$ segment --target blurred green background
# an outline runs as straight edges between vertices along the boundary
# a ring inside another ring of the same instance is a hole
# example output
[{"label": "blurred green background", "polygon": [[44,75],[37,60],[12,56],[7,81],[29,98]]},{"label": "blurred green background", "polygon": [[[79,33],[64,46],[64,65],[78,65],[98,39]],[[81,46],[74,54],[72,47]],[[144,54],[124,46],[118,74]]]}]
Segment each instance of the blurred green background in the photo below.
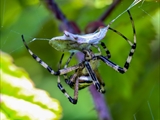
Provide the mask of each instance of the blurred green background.
[{"label": "blurred green background", "polygon": [[[51,37],[62,35],[63,33],[59,31],[59,27],[60,23],[47,8],[42,1],[34,0],[16,0],[12,1],[0,0],[1,4],[1,26],[0,35],[1,51],[8,53],[12,56],[16,65],[25,69],[34,83],[36,88],[47,90],[50,96],[60,101],[63,111],[63,115],[62,120],[96,120],[98,119],[92,98],[87,88],[79,92],[78,105],[72,105],[65,97],[57,87],[57,77],[49,74],[48,71],[43,68],[31,57],[22,43],[21,36],[23,34],[31,50],[38,55],[38,56],[55,70],[57,70],[57,66],[62,53],[57,51],[50,46],[49,47],[48,41],[41,41],[29,42],[34,38],[53,38]],[[131,11],[135,24],[137,35],[137,48],[129,69],[126,74],[120,74],[116,72],[109,67],[101,63],[99,69],[101,76],[105,82],[106,94],[104,94],[112,117],[115,120],[159,120],[159,110],[160,106],[159,101],[160,59],[159,61],[160,55],[159,36],[160,9],[158,8],[160,1],[148,0],[140,3],[132,8]],[[68,19],[76,22],[83,32],[87,24],[98,19],[112,2],[111,0],[89,0],[56,0],[56,2]],[[122,38],[111,31],[108,31],[104,41],[110,51],[112,56],[111,60],[120,65],[123,66],[131,47]],[[125,35],[129,39],[133,40],[132,27],[127,13],[125,13],[112,24],[112,28],[116,29]],[[127,8],[133,1],[122,0],[122,1],[111,14],[105,22],[106,25],[113,19]],[[62,82],[67,91],[73,96],[73,91],[63,82]],[[73,59],[70,65],[77,63],[76,58]],[[69,55],[67,52],[63,61],[65,62]]]}]

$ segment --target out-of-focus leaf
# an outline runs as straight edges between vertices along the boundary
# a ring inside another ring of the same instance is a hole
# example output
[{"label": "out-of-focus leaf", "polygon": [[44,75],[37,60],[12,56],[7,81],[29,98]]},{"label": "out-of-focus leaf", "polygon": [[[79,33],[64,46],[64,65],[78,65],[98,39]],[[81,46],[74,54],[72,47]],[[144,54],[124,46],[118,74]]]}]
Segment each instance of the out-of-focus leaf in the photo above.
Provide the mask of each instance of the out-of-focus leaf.
[{"label": "out-of-focus leaf", "polygon": [[7,119],[7,117],[11,119],[18,119],[33,120],[37,119],[38,120],[51,120],[60,119],[62,115],[62,109],[59,103],[56,99],[51,98],[48,93],[43,90],[42,90],[35,88],[33,84],[29,78],[27,73],[22,69],[15,66],[12,62],[12,58],[8,55],[3,52],[0,52],[1,56],[0,55],[1,62],[0,60],[1,68],[0,66],[1,76],[1,87],[0,85],[1,91],[1,109],[2,117]]},{"label": "out-of-focus leaf", "polygon": [[1,109],[0,114],[0,119],[3,120],[9,120],[9,119],[5,113],[5,111],[4,113]]}]

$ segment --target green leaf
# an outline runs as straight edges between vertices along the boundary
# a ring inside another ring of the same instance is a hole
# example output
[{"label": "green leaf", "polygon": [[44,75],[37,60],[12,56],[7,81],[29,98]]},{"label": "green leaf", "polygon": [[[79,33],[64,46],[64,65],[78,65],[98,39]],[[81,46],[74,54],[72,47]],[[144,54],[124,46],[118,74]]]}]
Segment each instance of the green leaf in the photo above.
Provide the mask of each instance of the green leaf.
[{"label": "green leaf", "polygon": [[5,53],[1,51],[0,54],[1,54],[0,59],[1,59],[0,63],[1,63],[0,69],[1,73],[1,87],[0,85],[1,91],[1,108],[2,118],[7,119],[13,119],[38,120],[51,120],[60,119],[62,115],[62,109],[59,103],[56,99],[51,98],[48,93],[43,90],[38,89],[34,87],[34,85],[29,78],[28,74],[22,69],[15,66],[12,62],[13,61],[11,57]]}]

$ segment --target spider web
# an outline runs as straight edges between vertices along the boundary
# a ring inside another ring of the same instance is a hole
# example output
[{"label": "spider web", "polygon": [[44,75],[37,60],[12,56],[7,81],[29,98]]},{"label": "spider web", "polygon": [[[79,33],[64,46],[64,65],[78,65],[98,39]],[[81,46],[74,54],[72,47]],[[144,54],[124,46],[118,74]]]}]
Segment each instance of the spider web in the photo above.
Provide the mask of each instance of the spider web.
[{"label": "spider web", "polygon": [[[25,51],[23,43],[21,41],[21,35],[24,34],[29,42],[28,43],[34,38],[33,36],[38,33],[35,31],[39,31],[39,29],[42,29],[41,34],[43,39],[44,38],[48,37],[47,33],[43,34],[43,30],[47,29],[41,25],[42,22],[47,21],[46,18],[50,18],[51,20],[50,15],[47,10],[44,10],[44,6],[41,3],[35,7],[31,7],[21,13],[19,12],[24,8],[20,7],[16,8],[11,11],[9,11],[10,3],[6,0],[1,0],[1,35],[0,39],[1,43],[1,50],[8,53],[13,56],[14,59],[16,64],[23,67],[22,62],[20,64],[21,57],[24,57],[24,51]],[[142,21],[147,18],[151,25],[150,26],[154,27],[154,31],[155,35],[154,37],[150,37],[149,39],[156,39],[151,41],[150,40],[151,44],[149,43],[150,44],[152,51],[150,51],[154,54],[151,54],[148,58],[154,57],[156,59],[151,59],[148,66],[149,67],[147,67],[141,70],[146,70],[146,75],[147,73],[149,74],[146,69],[153,69],[157,65],[159,65],[159,57],[155,57],[155,56],[159,56],[159,37],[157,36],[160,36],[158,32],[159,30],[159,23],[157,26],[157,19],[156,21],[159,12],[157,6],[157,11],[155,12],[150,12],[150,11],[149,7],[153,9],[152,5],[158,4],[160,3],[158,0],[152,1],[152,4],[149,2],[144,0],[138,4],[137,7],[133,8],[132,12],[133,16],[140,17],[140,15],[142,15],[141,17]],[[156,120],[159,109],[159,103],[157,104],[158,99],[159,101],[159,95],[157,95],[157,94],[159,90],[159,75],[157,75],[157,80],[153,80],[155,81],[149,89],[148,91],[150,91],[147,97],[143,98],[142,105],[139,105],[139,108],[133,113],[133,117],[132,119],[136,120],[140,120],[142,111],[145,112],[144,109],[145,107],[146,113],[151,113],[146,115],[149,119]],[[23,22],[28,23],[24,20],[29,16],[31,16],[30,21],[30,25],[29,23],[27,28],[23,23]],[[34,46],[37,44],[38,47],[42,47],[41,43],[36,42],[31,45],[31,46],[34,51]],[[123,15],[119,13],[119,17],[115,18],[113,22],[118,21],[118,19],[122,19]],[[12,19],[7,17],[9,17],[9,12],[11,12],[11,14],[15,14],[15,15]],[[49,57],[49,64],[55,64],[52,59],[51,61]],[[125,0],[124,2],[122,1],[121,7],[125,6]],[[154,72],[159,71],[158,67],[157,69],[156,67],[156,71],[152,71],[154,77]],[[136,26],[137,29],[144,30],[140,28],[142,26]],[[133,61],[138,57],[142,57],[138,55],[134,57]],[[139,11],[139,16],[136,16],[137,13],[134,11]],[[142,32],[138,31],[137,30],[137,34],[143,34]],[[137,20],[136,18],[135,23],[142,22]],[[48,23],[52,23],[53,22],[49,19]],[[137,42],[140,41],[140,36],[138,39],[137,37]],[[153,98],[155,98],[156,102],[157,103],[154,103]],[[152,65],[153,62],[156,62],[157,64]],[[15,6],[19,6],[18,4],[14,3]],[[57,29],[55,33],[59,34]],[[34,28],[31,26],[38,26],[37,28],[35,27]],[[53,53],[48,56],[52,56],[55,51]],[[147,29],[153,29],[151,28],[144,28]],[[56,25],[57,24],[52,25],[55,27]],[[32,69],[30,73],[34,71]],[[155,109],[157,109],[157,112],[155,112]],[[41,56],[45,58],[46,56]],[[27,6],[27,3],[24,4]],[[49,26],[50,30],[52,29]],[[61,5],[65,5],[65,3]],[[47,47],[47,43],[45,43],[46,45]],[[60,59],[60,55],[58,56]],[[39,53],[38,51],[35,52]],[[29,70],[31,69],[26,68]],[[35,77],[31,78],[34,79]],[[141,86],[136,85],[139,87]],[[28,55],[27,52],[26,55]],[[113,15],[116,16],[118,15]],[[40,18],[38,19],[35,18]],[[32,73],[31,76],[33,75]]]}]

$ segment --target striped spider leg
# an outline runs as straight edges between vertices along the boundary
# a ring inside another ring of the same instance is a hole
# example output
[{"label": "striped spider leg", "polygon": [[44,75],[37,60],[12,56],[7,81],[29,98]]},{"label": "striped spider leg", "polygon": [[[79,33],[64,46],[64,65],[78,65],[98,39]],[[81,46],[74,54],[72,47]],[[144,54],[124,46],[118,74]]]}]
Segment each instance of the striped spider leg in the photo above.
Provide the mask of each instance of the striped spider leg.
[{"label": "striped spider leg", "polygon": [[[99,61],[96,59],[95,59],[95,55],[89,50],[84,50],[85,56],[85,58],[82,63],[86,67],[80,68],[78,68],[73,75],[71,75],[68,79],[68,76],[66,74],[64,75],[65,81],[73,90],[74,88],[74,96],[73,98],[69,95],[65,89],[61,84],[60,82],[60,78],[58,78],[58,86],[59,88],[62,92],[67,98],[70,98],[69,101],[74,104],[76,104],[78,99],[78,90],[80,90],[89,86],[92,84],[94,84],[99,92],[104,93],[105,93],[104,87],[104,83],[100,77],[98,71],[96,70]],[[59,69],[60,69],[62,61],[64,55],[63,53],[59,63]],[[67,67],[69,62],[70,62],[72,54],[67,61],[65,67]],[[92,59],[93,57],[94,59]],[[100,87],[99,85],[100,83]]]},{"label": "striped spider leg", "polygon": [[[70,96],[62,85],[60,80],[60,76],[58,74],[58,79],[57,83],[58,87],[61,91],[68,99],[72,104],[76,104],[78,99],[78,88],[79,90],[78,84],[78,80],[77,79],[81,72],[81,69],[83,68],[78,68],[80,69],[77,69],[71,79],[72,81],[72,79],[76,79],[74,89],[74,98],[73,98]],[[58,67],[58,70],[60,70],[63,57],[64,57],[64,53],[63,53],[60,60]],[[74,54],[74,51],[70,56],[68,60],[71,59]],[[65,63],[68,64],[68,61]],[[64,67],[65,70],[67,67]],[[66,76],[66,74],[63,75]]]},{"label": "striped spider leg", "polygon": [[[60,81],[60,76],[58,76],[58,82],[57,80],[58,84],[58,87],[61,91],[68,99],[72,104],[76,104],[78,99],[78,95],[79,85],[78,77],[81,76],[81,72],[83,68],[78,68],[75,72],[70,79],[72,82],[74,79],[75,82],[73,90],[74,88],[74,97],[73,98],[70,96],[62,85]],[[60,62],[61,64],[61,61]]]},{"label": "striped spider leg", "polygon": [[101,60],[109,66],[118,72],[123,73],[121,74],[125,73],[128,69],[133,56],[136,48],[136,32],[133,19],[129,10],[127,10],[128,14],[129,14],[130,20],[132,24],[133,32],[134,39],[133,43],[126,38],[125,36],[121,35],[121,33],[117,32],[119,34],[128,42],[131,47],[131,49],[126,61],[124,65],[124,67],[121,67],[118,65],[109,60],[105,57],[101,55],[100,56],[96,56],[97,59]]},{"label": "striped spider leg", "polygon": [[63,75],[72,71],[76,70],[80,68],[83,68],[84,67],[83,64],[80,63],[76,65],[66,68],[62,69],[60,69],[57,71],[55,71],[48,65],[43,61],[40,59],[42,58],[40,58],[30,50],[30,49],[26,43],[23,35],[21,36],[22,38],[22,40],[26,48],[30,54],[39,64],[50,72],[50,74],[58,76],[61,75]]},{"label": "striped spider leg", "polygon": [[[72,97],[70,96],[62,85],[60,80],[60,76],[58,76],[58,82],[57,80],[58,84],[58,87],[61,91],[69,100],[72,104],[76,104],[78,99],[78,95],[79,85],[79,81],[78,80],[79,76],[81,76],[82,71],[83,67],[81,68],[77,68],[79,69],[75,70],[75,72],[70,78],[71,81],[74,81],[74,87],[72,87],[74,90],[74,97]],[[62,61],[64,54],[65,53],[63,53],[60,60],[58,67],[58,69],[60,69]],[[70,60],[71,58],[73,55],[72,56],[73,52],[69,58]],[[66,77],[66,74],[63,75]],[[68,62],[67,60],[66,65]]]},{"label": "striped spider leg", "polygon": [[[110,52],[107,48],[104,42],[100,42],[100,44],[105,51],[107,56],[105,57],[110,58],[111,58],[111,56]],[[95,53],[95,55],[101,55],[101,53],[102,55],[101,50],[99,46],[95,44],[90,44],[94,47],[97,48],[98,52],[99,53]],[[112,31],[114,30],[112,29],[111,29]],[[114,32],[116,32],[115,30]]]},{"label": "striped spider leg", "polygon": [[[90,83],[97,80],[97,79],[96,76],[99,75],[97,71],[96,73],[97,69],[98,65],[99,65],[99,61],[96,59],[95,58],[95,54],[90,50],[87,49],[83,51],[84,55],[84,61],[83,59],[82,63],[87,66],[83,68],[82,71],[82,77],[81,75],[79,79],[81,79],[80,83],[82,83],[79,88],[80,90],[82,86],[82,89],[83,87],[82,85],[84,82],[84,84],[86,83]],[[73,86],[74,82],[74,81],[68,79],[67,75],[65,73],[64,77],[67,84],[71,87]],[[69,63],[71,59],[71,56],[67,61],[64,68],[67,68]],[[104,86],[104,83],[100,80],[98,80],[100,83],[100,85]],[[60,66],[63,57],[62,56],[59,64]],[[99,92],[103,92],[102,93],[104,92],[102,88]],[[90,77],[93,76],[92,78]],[[93,77],[93,81],[92,79]],[[87,86],[89,86],[88,84]],[[59,68],[60,70],[60,67]],[[90,74],[92,75],[89,75]]]},{"label": "striped spider leg", "polygon": [[[84,55],[85,53],[84,64],[85,68],[83,72],[84,75],[88,74],[91,78],[93,82],[93,83],[96,87],[96,88],[99,92],[104,93],[105,92],[103,87],[104,83],[103,85],[100,79],[99,81],[94,71],[95,70],[97,69],[98,65],[99,62],[98,62],[97,58],[94,57],[96,56],[90,49],[88,50],[83,50]],[[100,85],[100,86],[97,85],[101,84]]]}]

